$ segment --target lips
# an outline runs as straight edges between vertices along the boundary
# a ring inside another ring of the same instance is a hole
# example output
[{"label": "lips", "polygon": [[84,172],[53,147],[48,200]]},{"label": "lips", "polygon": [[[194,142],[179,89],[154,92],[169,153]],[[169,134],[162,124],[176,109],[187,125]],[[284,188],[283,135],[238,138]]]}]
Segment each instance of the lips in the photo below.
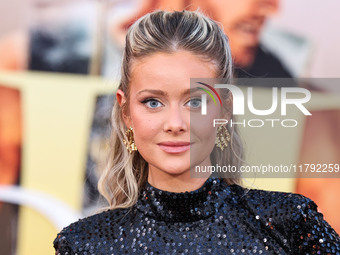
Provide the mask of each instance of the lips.
[{"label": "lips", "polygon": [[168,153],[174,153],[172,154],[178,153],[182,153],[190,149],[190,142],[180,141],[166,141],[168,142],[164,142],[158,143],[158,146],[164,151]]}]

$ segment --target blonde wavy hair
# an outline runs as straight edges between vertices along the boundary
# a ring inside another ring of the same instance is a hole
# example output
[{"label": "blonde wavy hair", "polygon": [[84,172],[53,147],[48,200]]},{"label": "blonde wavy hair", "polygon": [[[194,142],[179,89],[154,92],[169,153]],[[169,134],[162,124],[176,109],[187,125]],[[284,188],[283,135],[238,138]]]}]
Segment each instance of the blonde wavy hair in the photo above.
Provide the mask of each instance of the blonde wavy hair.
[{"label": "blonde wavy hair", "polygon": [[[198,12],[186,11],[178,12],[156,11],[142,17],[131,26],[127,33],[122,65],[122,75],[119,87],[125,94],[127,101],[124,105],[128,105],[129,95],[129,86],[131,78],[131,68],[132,62],[158,52],[171,53],[180,50],[185,50],[199,57],[210,61],[216,66],[217,78],[222,78],[225,83],[231,82],[232,76],[232,60],[228,40],[223,31],[216,22]],[[124,107],[120,107],[116,100],[112,112],[112,128],[110,142],[110,150],[107,165],[99,180],[98,187],[100,192],[108,201],[110,209],[130,207],[136,203],[140,191],[147,181],[148,173],[148,164],[137,151],[130,154],[122,141],[127,138],[125,134],[126,129],[122,115],[129,110]],[[215,146],[211,155],[212,164],[240,166],[243,158],[243,152],[241,140],[235,127],[227,126],[231,136],[230,143],[226,150],[222,151]],[[240,184],[240,176],[236,175],[231,178],[224,179],[229,184]],[[231,98],[228,91],[220,95],[225,100],[229,102],[225,104],[230,106]]]}]

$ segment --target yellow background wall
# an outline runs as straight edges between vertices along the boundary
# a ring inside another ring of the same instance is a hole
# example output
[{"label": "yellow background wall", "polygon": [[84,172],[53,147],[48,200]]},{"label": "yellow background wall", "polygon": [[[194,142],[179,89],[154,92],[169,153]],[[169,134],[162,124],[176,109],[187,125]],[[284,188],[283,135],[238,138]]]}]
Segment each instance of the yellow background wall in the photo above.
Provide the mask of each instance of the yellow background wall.
[{"label": "yellow background wall", "polygon": [[[21,94],[23,113],[23,136],[21,180],[21,186],[36,190],[55,196],[77,210],[81,209],[87,146],[87,140],[92,120],[96,96],[103,93],[114,93],[116,83],[90,76],[55,74],[28,72],[18,73],[0,72],[0,84],[19,89]],[[29,208],[21,207],[20,213],[18,234],[18,255],[25,255],[55,254],[52,243],[58,231],[51,223],[37,212]]]}]

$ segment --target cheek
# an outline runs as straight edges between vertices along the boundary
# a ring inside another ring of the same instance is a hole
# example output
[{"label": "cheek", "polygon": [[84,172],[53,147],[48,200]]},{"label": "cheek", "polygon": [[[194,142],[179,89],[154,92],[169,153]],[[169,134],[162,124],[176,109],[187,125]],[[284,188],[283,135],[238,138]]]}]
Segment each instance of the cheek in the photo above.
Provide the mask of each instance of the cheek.
[{"label": "cheek", "polygon": [[210,143],[215,140],[216,132],[217,127],[214,127],[214,119],[221,119],[220,108],[219,106],[208,105],[208,111],[207,115],[196,114],[191,116],[191,122],[190,129],[192,132],[192,139],[195,139],[196,136],[200,141],[205,143],[208,142]]},{"label": "cheek", "polygon": [[216,134],[217,128],[213,128],[213,116],[208,115],[200,118],[200,121],[194,124],[192,122],[190,129],[191,131],[190,136],[191,142],[195,143],[190,153],[190,162],[195,165],[200,164],[197,162],[202,162],[202,160],[207,159],[211,153],[213,149],[215,144]]},{"label": "cheek", "polygon": [[208,121],[206,124],[198,126],[191,126],[191,138],[193,139],[197,138],[203,143],[211,143],[212,140],[215,140],[216,134],[216,129],[218,128],[213,127],[213,122],[211,121],[210,120],[208,125]]},{"label": "cheek", "polygon": [[132,111],[131,113],[131,117],[133,124],[135,141],[137,145],[142,143],[144,146],[146,141],[147,142],[153,139],[161,129],[161,122],[159,118],[158,118],[153,114],[141,114],[140,115],[138,111]]}]

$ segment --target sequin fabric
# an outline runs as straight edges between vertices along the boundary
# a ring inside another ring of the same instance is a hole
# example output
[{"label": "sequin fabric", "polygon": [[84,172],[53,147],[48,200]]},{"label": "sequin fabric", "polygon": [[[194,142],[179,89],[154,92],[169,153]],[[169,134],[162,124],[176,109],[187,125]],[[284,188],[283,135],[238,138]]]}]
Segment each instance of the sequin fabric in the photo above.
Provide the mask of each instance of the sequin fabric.
[{"label": "sequin fabric", "polygon": [[317,212],[317,207],[313,201],[301,195],[278,192],[271,192],[260,190],[249,190],[237,185],[227,185],[222,179],[208,179],[200,189],[191,192],[177,193],[168,192],[157,189],[147,183],[141,193],[137,203],[132,208],[111,210],[80,220],[63,229],[58,235],[54,242],[56,254],[67,255],[153,254],[305,254],[340,254],[340,240],[338,235],[323,218],[322,214]]}]

